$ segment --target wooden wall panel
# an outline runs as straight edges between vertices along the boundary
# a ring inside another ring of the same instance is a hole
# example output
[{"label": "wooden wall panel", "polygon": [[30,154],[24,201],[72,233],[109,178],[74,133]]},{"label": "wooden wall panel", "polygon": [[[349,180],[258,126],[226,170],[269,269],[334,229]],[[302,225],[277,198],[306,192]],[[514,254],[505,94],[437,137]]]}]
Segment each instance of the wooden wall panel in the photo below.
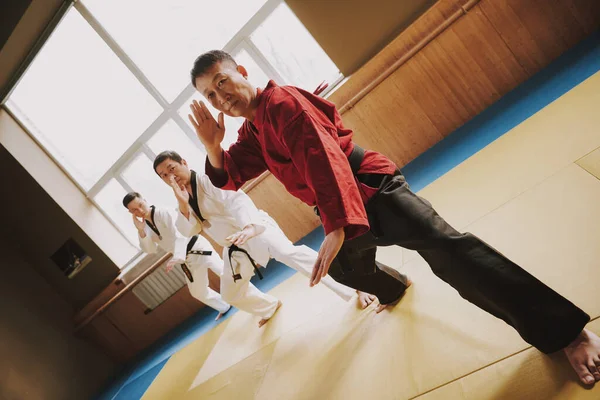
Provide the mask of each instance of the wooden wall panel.
[{"label": "wooden wall panel", "polygon": [[[357,126],[349,125],[355,132],[355,141],[366,148],[378,151],[389,156],[396,163],[403,165],[403,161],[411,158],[415,152],[423,152],[442,138],[421,107],[414,101],[410,92],[404,90],[402,83],[398,82],[400,86],[379,87],[359,103],[359,105],[343,115],[346,121],[348,114],[353,114],[355,118],[362,120],[362,129],[357,129]],[[398,113],[402,113],[404,118],[400,119],[391,117]]]},{"label": "wooden wall panel", "polygon": [[526,79],[527,75],[497,32],[487,21],[479,6],[475,7],[414,57],[410,59],[350,110],[344,114],[344,120],[348,121],[349,114],[354,114],[349,120],[362,119],[361,127],[349,124],[354,130],[357,143],[388,155],[392,160],[402,166],[422,153],[497,100],[504,94]]},{"label": "wooden wall panel", "polygon": [[[436,42],[450,55],[452,62],[447,64],[438,60],[432,59],[435,68],[439,70],[450,69],[452,73],[446,80],[450,84],[459,80],[465,84],[455,90],[456,94],[464,97],[471,105],[471,113],[470,118],[489,106],[503,95],[527,79],[528,75],[515,58],[498,33],[489,22],[478,4],[438,38]],[[444,131],[444,136],[452,132],[457,127],[450,127],[451,131]],[[427,56],[429,50],[426,46],[422,53]],[[426,80],[420,84],[427,84]]]},{"label": "wooden wall panel", "polygon": [[600,1],[594,0],[570,0],[566,2],[571,13],[572,13],[583,28],[586,35],[588,35],[600,28]]},{"label": "wooden wall panel", "polygon": [[[219,293],[220,293],[220,277],[215,273],[211,270],[209,268],[208,273],[209,287]],[[188,292],[189,294],[189,289]]]},{"label": "wooden wall panel", "polygon": [[150,318],[144,318],[144,312],[147,308],[137,297],[133,292],[128,292],[106,310],[104,314],[130,341],[134,343],[134,348],[138,351],[148,346],[153,340],[155,334],[154,331],[157,328]]},{"label": "wooden wall panel", "polygon": [[411,92],[413,97],[417,103],[421,104],[436,129],[440,139],[444,137],[443,132],[450,132],[456,127],[461,125],[470,118],[471,112],[467,104],[463,103],[452,89],[451,85],[444,79],[444,69],[437,68],[435,62],[437,58],[435,52],[442,49],[434,44],[429,49],[429,56],[424,52],[419,53],[410,61],[405,64],[406,74],[404,89]]},{"label": "wooden wall panel", "polygon": [[[386,154],[401,167],[415,158],[491,105],[505,94],[522,83],[600,26],[600,0],[537,0],[533,1],[511,0],[482,0],[466,12],[456,13],[473,1],[461,0],[440,0],[414,23],[335,91],[329,99],[340,107],[346,103],[451,16],[461,16],[342,115],[347,126],[355,130],[355,142]],[[302,218],[311,218],[303,207],[290,206],[283,193],[283,188],[271,175],[248,191],[253,200],[273,216],[288,235],[296,239],[308,234],[318,221],[313,219],[304,224]]]},{"label": "wooden wall panel", "polygon": [[489,22],[499,33],[507,44],[517,59],[531,76],[538,71],[599,26],[600,12],[600,2],[591,0],[587,1],[568,0],[554,1],[546,1],[538,0],[527,2],[516,0],[487,0],[480,3],[481,7]]},{"label": "wooden wall panel", "polygon": [[85,319],[92,314],[99,308],[107,302],[126,286],[123,282],[118,279],[116,279],[104,289],[91,301],[78,311],[74,318],[74,324],[77,325]]},{"label": "wooden wall panel", "polygon": [[180,290],[162,304],[155,309],[145,317],[152,320],[153,324],[164,326],[168,331],[177,326],[184,321],[206,306],[191,296],[187,287],[187,286]]},{"label": "wooden wall panel", "polygon": [[406,29],[380,52],[357,71],[340,87],[328,98],[339,107],[340,107],[353,97],[355,93],[365,87],[387,68],[424,38],[447,18],[459,9],[467,0],[440,0],[426,12],[414,23]]},{"label": "wooden wall panel", "polygon": [[288,193],[282,184],[274,176],[270,175],[248,193],[258,208],[264,210],[277,222],[289,239],[294,243],[316,228],[320,223],[319,219],[315,214],[312,208],[306,205]]},{"label": "wooden wall panel", "polygon": [[80,331],[77,334],[95,345],[105,352],[111,359],[118,363],[123,363],[132,358],[138,351],[134,342],[123,333],[111,322],[109,318],[104,315],[100,315],[93,320]]},{"label": "wooden wall panel", "polygon": [[184,287],[150,313],[144,314],[146,307],[132,292],[126,294],[105,311],[105,313],[96,317],[81,330],[79,334],[103,349],[113,360],[123,363],[154,343],[170,331],[206,306],[191,296],[188,289]]}]

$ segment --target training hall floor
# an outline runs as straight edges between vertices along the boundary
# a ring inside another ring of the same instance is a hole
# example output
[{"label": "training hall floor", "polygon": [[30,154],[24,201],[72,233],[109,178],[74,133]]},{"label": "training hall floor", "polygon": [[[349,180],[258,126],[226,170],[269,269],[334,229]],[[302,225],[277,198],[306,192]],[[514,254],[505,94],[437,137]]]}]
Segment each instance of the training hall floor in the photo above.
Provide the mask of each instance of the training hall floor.
[{"label": "training hall floor", "polygon": [[[377,259],[408,274],[415,282],[397,307],[376,315],[373,306],[360,311],[353,302],[345,303],[321,285],[310,289],[305,278],[280,265],[269,266],[262,288],[279,297],[285,305],[265,327],[257,329],[258,319],[242,312],[233,312],[220,323],[213,323],[213,313],[197,316],[122,371],[102,392],[100,399],[347,399],[462,399],[475,400],[600,399],[600,385],[591,390],[581,387],[562,354],[545,356],[524,342],[509,326],[466,302],[451,288],[435,277],[419,254],[396,247],[380,248]],[[600,334],[600,151],[600,35],[595,35],[572,50],[402,170],[415,191],[427,199],[455,228],[476,234],[593,316],[588,328]],[[308,236],[305,242],[317,248],[322,237],[320,230]]]}]

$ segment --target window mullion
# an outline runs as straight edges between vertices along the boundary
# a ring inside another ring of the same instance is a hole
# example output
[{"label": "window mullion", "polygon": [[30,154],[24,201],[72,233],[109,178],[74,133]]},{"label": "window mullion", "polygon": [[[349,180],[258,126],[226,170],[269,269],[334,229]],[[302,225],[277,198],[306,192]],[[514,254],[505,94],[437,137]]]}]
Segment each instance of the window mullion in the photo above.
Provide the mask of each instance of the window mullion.
[{"label": "window mullion", "polygon": [[190,125],[186,123],[182,117],[176,112],[174,111],[171,117],[178,126],[193,143],[200,149],[204,152],[206,152],[203,145],[201,143],[195,132]]},{"label": "window mullion", "polygon": [[[89,200],[95,207],[117,231],[121,234],[124,239],[136,249],[140,249],[139,248],[139,244],[135,243],[132,242],[128,237],[124,231],[119,227],[117,223],[113,221],[113,220],[95,200],[94,198],[89,198]],[[138,254],[139,254],[139,250],[138,250]]]},{"label": "window mullion", "polygon": [[168,109],[176,112],[193,96],[196,91],[196,89],[192,86],[191,82],[182,92],[180,95],[178,95],[171,105],[170,109]]},{"label": "window mullion", "polygon": [[227,52],[232,52],[243,40],[251,35],[267,18],[279,5],[283,3],[283,0],[268,0],[240,30],[222,49]]},{"label": "window mullion", "polygon": [[152,163],[158,154],[155,154],[153,150],[149,147],[147,143],[144,143],[141,147],[141,152],[142,152],[149,158]]},{"label": "window mullion", "polygon": [[131,192],[135,191],[134,190],[127,182],[123,177],[121,174],[115,176],[115,180],[121,184],[125,189],[128,193]]},{"label": "window mullion", "polygon": [[168,109],[169,105],[167,101],[158,90],[150,81],[141,70],[93,15],[79,0],[73,5],[81,15],[90,25],[94,30],[104,41],[107,45],[130,71],[141,84],[164,109]]},{"label": "window mullion", "polygon": [[249,37],[243,41],[241,48],[245,49],[252,58],[257,64],[267,75],[271,79],[275,80],[279,84],[290,84],[277,70],[268,60],[264,55],[252,41]]},{"label": "window mullion", "polygon": [[323,97],[324,98],[328,98],[329,96],[346,78],[340,71],[337,76],[319,96]]},{"label": "window mullion", "polygon": [[170,115],[168,111],[164,111],[138,138],[123,154],[87,193],[88,197],[94,197],[120,169],[130,162],[142,145],[146,143],[168,120]]}]

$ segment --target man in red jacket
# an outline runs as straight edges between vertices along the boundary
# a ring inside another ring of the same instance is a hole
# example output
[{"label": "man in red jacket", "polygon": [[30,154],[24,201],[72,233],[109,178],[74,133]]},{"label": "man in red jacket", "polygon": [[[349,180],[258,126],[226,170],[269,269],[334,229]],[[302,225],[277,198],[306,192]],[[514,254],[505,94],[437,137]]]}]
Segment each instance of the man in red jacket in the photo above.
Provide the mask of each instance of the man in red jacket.
[{"label": "man in red jacket", "polygon": [[[192,83],[220,113],[216,122],[203,103],[193,102],[190,119],[207,151],[206,172],[215,186],[236,191],[247,181],[268,170],[295,196],[318,210],[326,233],[313,273],[311,286],[328,273],[341,283],[359,290],[375,294],[383,305],[395,303],[406,289],[406,281],[374,266],[376,246],[398,245],[415,250],[427,261],[435,274],[456,289],[462,297],[513,326],[526,341],[545,353],[563,350],[582,381],[588,385],[600,380],[600,338],[584,328],[590,318],[587,314],[472,234],[458,232],[436,213],[429,203],[412,192],[395,164],[382,154],[362,149],[352,142],[352,131],[344,127],[334,104],[299,88],[277,85],[272,81],[262,90],[254,88],[247,79],[247,70],[223,51],[211,51],[198,57],[191,72]],[[239,131],[238,141],[225,152],[220,146],[224,133],[224,114],[247,119]]]}]

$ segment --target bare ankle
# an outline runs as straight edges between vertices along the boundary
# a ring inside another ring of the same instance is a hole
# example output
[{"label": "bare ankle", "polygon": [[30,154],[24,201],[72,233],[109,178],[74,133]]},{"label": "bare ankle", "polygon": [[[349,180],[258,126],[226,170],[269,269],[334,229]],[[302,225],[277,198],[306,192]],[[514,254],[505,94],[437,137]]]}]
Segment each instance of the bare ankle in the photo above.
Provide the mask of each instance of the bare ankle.
[{"label": "bare ankle", "polygon": [[565,349],[569,349],[573,348],[577,346],[581,343],[585,341],[588,341],[590,338],[589,332],[585,329],[583,329],[575,339],[569,344],[565,347]]}]

